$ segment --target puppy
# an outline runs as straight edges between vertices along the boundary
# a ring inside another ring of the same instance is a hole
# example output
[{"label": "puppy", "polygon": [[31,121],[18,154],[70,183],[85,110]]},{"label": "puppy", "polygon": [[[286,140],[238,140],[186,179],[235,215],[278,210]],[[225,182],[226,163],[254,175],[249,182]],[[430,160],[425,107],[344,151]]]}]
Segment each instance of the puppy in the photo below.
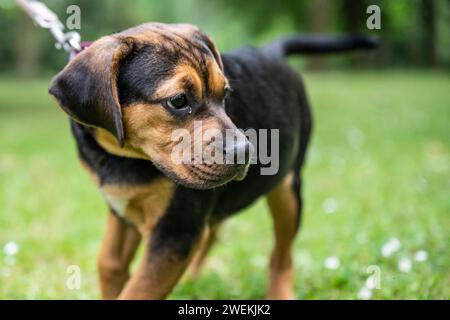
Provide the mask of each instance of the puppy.
[{"label": "puppy", "polygon": [[[49,91],[70,118],[81,162],[97,184],[111,212],[106,233],[101,248],[98,262],[102,295],[106,299],[162,299],[168,295],[189,265],[195,275],[213,242],[218,228],[223,220],[245,208],[264,195],[267,200],[274,223],[275,243],[270,260],[270,274],[267,295],[269,299],[290,299],[294,297],[293,286],[292,246],[300,221],[302,204],[300,172],[304,161],[312,126],[310,111],[301,78],[285,61],[286,56],[296,53],[324,53],[374,47],[374,41],[365,37],[329,38],[314,38],[290,37],[277,40],[262,48],[246,47],[221,55],[210,38],[193,25],[148,23],[98,40],[74,58],[53,80]],[[180,139],[174,139],[174,131],[210,136],[205,139],[197,139],[184,150],[214,148],[214,161],[198,161],[194,155],[182,161],[174,160],[174,150],[179,147]],[[276,171],[262,175],[265,165],[253,141],[240,129],[267,130],[278,138],[266,143],[267,152],[277,160]],[[141,240],[145,245],[145,254],[136,271],[130,276],[129,265]],[[232,141],[223,138],[229,131],[235,135]],[[230,157],[235,161],[219,161]]]}]

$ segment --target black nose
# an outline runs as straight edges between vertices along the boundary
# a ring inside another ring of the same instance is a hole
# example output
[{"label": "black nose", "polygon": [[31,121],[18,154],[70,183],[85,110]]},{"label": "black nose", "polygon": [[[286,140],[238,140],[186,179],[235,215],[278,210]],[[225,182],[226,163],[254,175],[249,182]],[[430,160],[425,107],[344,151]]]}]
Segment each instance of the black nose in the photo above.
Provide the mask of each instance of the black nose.
[{"label": "black nose", "polygon": [[239,164],[248,164],[254,152],[254,148],[252,144],[246,139],[244,140],[239,140],[234,144],[232,146],[228,146],[224,149],[226,158],[228,163]]}]

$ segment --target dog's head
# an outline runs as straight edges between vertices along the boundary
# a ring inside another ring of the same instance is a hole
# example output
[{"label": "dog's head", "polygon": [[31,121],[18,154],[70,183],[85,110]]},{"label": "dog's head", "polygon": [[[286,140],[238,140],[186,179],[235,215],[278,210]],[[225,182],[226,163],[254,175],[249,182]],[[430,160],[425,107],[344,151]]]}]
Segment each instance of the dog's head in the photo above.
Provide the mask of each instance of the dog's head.
[{"label": "dog's head", "polygon": [[[77,56],[54,78],[49,91],[57,100],[62,109],[76,121],[93,128],[94,135],[104,148],[119,154],[149,159],[168,176],[183,185],[195,188],[212,188],[245,175],[253,149],[252,145],[236,127],[225,112],[224,101],[231,88],[224,73],[221,59],[211,39],[192,25],[168,25],[151,23],[99,39]],[[198,150],[210,150],[213,145],[213,158],[229,159],[230,152],[235,160],[243,157],[244,161],[199,161]],[[183,159],[179,162],[173,150],[178,148],[183,144]],[[177,132],[189,132],[191,137],[175,137]],[[224,139],[231,129],[235,135],[234,139]],[[190,159],[186,159],[187,149],[192,152]],[[186,138],[190,144],[186,146]]]}]

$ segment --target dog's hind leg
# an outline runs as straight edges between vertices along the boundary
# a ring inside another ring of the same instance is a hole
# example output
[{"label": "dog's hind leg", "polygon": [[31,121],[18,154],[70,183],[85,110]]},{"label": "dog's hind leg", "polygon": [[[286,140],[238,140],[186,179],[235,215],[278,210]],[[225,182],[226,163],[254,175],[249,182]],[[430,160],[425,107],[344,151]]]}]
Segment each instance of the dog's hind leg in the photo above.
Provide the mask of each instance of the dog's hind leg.
[{"label": "dog's hind leg", "polygon": [[135,254],[135,252],[141,240],[140,234],[136,228],[127,224],[111,213],[109,216],[107,230],[102,242],[98,263],[99,274],[101,290],[103,299],[115,299],[121,291],[129,277],[129,266]]},{"label": "dog's hind leg", "polygon": [[273,220],[275,237],[275,244],[271,255],[270,264],[270,269],[269,286],[267,296],[268,299],[294,299],[293,282],[292,247],[297,231],[301,206],[297,181],[298,170],[288,174],[280,184],[267,194],[267,200]]}]

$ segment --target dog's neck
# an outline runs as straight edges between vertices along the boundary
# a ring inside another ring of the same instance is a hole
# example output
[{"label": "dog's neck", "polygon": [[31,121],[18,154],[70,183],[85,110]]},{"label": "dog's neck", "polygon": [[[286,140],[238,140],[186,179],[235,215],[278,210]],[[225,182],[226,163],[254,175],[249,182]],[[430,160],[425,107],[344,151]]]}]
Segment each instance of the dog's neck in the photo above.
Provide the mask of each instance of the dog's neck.
[{"label": "dog's neck", "polygon": [[147,156],[137,149],[133,147],[126,143],[123,147],[120,146],[116,138],[112,134],[105,130],[100,128],[96,128],[92,130],[92,135],[93,137],[99,145],[101,147],[107,152],[116,156],[147,160],[151,160]]}]

